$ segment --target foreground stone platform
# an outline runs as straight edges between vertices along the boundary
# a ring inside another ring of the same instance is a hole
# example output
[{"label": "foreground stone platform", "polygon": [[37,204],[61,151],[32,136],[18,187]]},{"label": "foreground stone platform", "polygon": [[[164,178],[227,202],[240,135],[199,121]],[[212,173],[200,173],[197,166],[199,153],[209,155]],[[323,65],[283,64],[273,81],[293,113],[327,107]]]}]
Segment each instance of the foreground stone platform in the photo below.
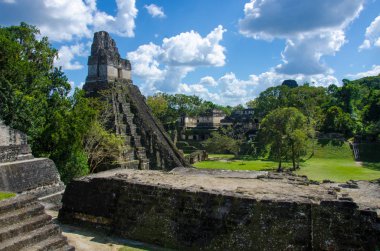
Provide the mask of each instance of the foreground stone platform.
[{"label": "foreground stone platform", "polygon": [[125,237],[159,245],[184,250],[198,249],[209,250],[375,250],[380,247],[380,183],[360,181],[343,184],[333,183],[317,184],[301,177],[265,172],[199,170],[184,168],[177,168],[170,172],[129,170],[113,170],[75,180],[67,186],[63,199],[63,205],[58,217],[63,222],[98,226]]}]

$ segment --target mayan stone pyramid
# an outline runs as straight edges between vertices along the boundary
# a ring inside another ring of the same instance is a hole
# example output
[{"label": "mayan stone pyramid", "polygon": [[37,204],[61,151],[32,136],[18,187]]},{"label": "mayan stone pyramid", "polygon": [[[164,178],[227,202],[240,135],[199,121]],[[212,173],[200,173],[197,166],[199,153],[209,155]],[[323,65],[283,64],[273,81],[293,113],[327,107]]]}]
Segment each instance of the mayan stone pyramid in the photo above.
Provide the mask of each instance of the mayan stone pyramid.
[{"label": "mayan stone pyramid", "polygon": [[183,167],[187,165],[182,153],[179,152],[159,121],[153,115],[138,87],[133,84],[131,77],[131,63],[127,60],[121,58],[115,43],[115,42],[106,31],[95,32],[91,50],[91,54],[88,59],[88,74],[84,88],[87,96],[92,97],[98,97],[106,91],[108,100],[112,108],[111,115],[108,121],[108,128],[124,138],[127,146],[120,159],[118,167],[138,169],[146,169],[171,170],[176,167]]}]

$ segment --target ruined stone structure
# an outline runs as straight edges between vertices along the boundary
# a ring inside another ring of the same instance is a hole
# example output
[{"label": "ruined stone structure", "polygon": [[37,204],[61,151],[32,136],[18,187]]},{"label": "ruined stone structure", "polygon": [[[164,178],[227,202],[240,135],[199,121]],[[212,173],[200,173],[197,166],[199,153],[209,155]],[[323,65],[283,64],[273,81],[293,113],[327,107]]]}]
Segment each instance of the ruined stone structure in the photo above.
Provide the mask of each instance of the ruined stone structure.
[{"label": "ruined stone structure", "polygon": [[259,128],[259,123],[258,119],[254,117],[254,109],[250,108],[246,108],[248,109],[238,110],[234,111],[230,116],[226,116],[225,118],[221,120],[221,126],[224,127],[232,127],[235,135],[239,135],[238,139],[239,138],[243,139],[250,140],[254,138]]},{"label": "ruined stone structure", "polygon": [[178,119],[179,133],[178,137],[182,140],[192,140],[201,141],[205,140],[210,137],[211,133],[217,130],[221,125],[221,120],[225,118],[226,114],[222,111],[217,109],[213,109],[195,117],[191,117],[186,115],[184,115]]},{"label": "ruined stone structure", "polygon": [[33,194],[38,197],[40,201],[50,208],[59,207],[61,199],[65,186],[60,180],[59,174],[52,160],[45,158],[34,158],[31,152],[30,146],[27,143],[27,136],[23,133],[6,126],[0,119],[0,190],[21,193]]},{"label": "ruined stone structure", "polygon": [[36,197],[29,195],[19,195],[18,197],[0,201],[0,251],[29,251],[33,250],[66,251],[72,251],[75,249],[67,244],[67,240],[61,233],[59,227],[52,222],[52,218],[44,213],[44,207],[38,203]]},{"label": "ruined stone structure", "polygon": [[208,155],[206,151],[204,150],[197,150],[189,154],[185,157],[189,164],[191,164],[191,165],[201,161],[204,161],[208,159]]},{"label": "ruined stone structure", "polygon": [[344,184],[332,183],[317,184],[301,177],[265,172],[200,170],[185,168],[178,168],[170,172],[133,170],[113,170],[75,180],[68,185],[63,200],[63,206],[59,213],[59,219],[64,222],[103,227],[111,232],[129,238],[181,250],[378,250],[380,246],[380,181],[374,182],[361,181]]},{"label": "ruined stone structure", "polygon": [[129,61],[121,58],[114,40],[109,35],[107,32],[102,31],[95,33],[90,55],[88,61],[88,74],[84,88],[88,96],[100,96],[103,91],[108,91],[106,97],[112,105],[112,117],[109,122],[109,128],[124,138],[128,147],[123,153],[121,167],[136,169],[155,169],[170,170],[174,168],[187,165],[183,156],[177,149],[158,120],[155,119],[145,101],[145,98],[131,80],[131,65]]}]

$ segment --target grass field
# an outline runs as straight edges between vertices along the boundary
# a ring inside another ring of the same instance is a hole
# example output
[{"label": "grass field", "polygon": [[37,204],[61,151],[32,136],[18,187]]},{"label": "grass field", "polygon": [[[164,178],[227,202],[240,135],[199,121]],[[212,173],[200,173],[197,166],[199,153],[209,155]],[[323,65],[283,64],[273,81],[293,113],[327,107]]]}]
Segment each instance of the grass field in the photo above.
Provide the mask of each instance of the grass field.
[{"label": "grass field", "polygon": [[14,197],[15,195],[14,193],[2,192],[0,192],[0,201],[8,198]]},{"label": "grass field", "polygon": [[[313,156],[301,163],[301,168],[295,172],[300,175],[307,175],[309,179],[321,181],[325,179],[340,182],[344,182],[350,180],[371,180],[380,178],[380,162],[369,162],[359,163],[355,162],[349,144],[346,142],[330,140],[320,140],[315,146],[315,151]],[[199,168],[224,169],[235,170],[275,170],[278,164],[277,162],[262,160],[250,160],[246,158],[235,159],[233,155],[218,155],[210,154],[209,156],[210,160],[196,163],[195,166]],[[291,163],[285,163],[284,167],[291,167]]]}]

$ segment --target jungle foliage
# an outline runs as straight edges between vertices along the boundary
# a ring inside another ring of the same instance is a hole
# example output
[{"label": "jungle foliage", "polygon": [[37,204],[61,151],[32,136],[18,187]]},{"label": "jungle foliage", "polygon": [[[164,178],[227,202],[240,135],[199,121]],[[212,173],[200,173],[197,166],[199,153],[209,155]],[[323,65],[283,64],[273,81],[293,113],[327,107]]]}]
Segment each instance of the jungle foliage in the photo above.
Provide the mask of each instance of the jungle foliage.
[{"label": "jungle foliage", "polygon": [[[111,146],[118,150],[121,143],[110,133],[105,129],[100,120],[104,105],[101,100],[85,98],[83,91],[78,89],[72,90],[67,78],[60,68],[54,67],[54,60],[58,56],[57,50],[53,48],[46,37],[38,38],[39,30],[35,27],[21,22],[20,26],[0,27],[0,117],[6,124],[27,134],[33,153],[37,157],[49,157],[55,162],[61,175],[62,181],[67,182],[73,178],[84,175],[96,169],[92,163],[97,163],[94,159],[94,147],[89,147],[89,139],[95,134],[103,136],[97,138],[98,142],[94,143],[97,151]],[[113,158],[119,153],[112,152]]]}]

